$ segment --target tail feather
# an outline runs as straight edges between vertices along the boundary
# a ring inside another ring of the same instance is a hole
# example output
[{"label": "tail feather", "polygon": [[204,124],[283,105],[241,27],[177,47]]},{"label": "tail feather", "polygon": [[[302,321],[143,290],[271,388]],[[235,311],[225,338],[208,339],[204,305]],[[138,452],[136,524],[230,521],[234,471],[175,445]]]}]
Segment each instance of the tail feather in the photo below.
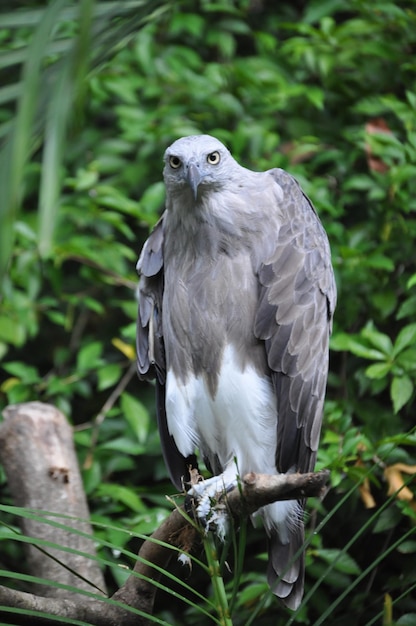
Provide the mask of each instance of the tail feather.
[{"label": "tail feather", "polygon": [[268,582],[273,593],[282,600],[287,607],[294,610],[298,608],[302,600],[304,588],[304,555],[303,551],[295,560],[295,555],[303,545],[304,537],[303,527],[291,530],[289,543],[282,543],[276,530],[272,531],[269,537],[269,545]]}]

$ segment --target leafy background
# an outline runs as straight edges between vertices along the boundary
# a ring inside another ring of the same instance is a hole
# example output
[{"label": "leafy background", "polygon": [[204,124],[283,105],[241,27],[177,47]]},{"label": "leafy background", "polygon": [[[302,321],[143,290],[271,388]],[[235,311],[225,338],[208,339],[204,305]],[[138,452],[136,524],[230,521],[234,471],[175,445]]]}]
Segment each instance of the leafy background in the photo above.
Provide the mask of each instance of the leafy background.
[{"label": "leafy background", "polygon": [[[172,492],[161,457],[154,416],[153,388],[136,380],[134,364],[136,261],[143,242],[163,208],[161,160],[165,147],[180,135],[207,132],[224,141],[242,164],[256,170],[279,166],[293,173],[315,204],[330,238],[339,294],[332,344],[331,368],[318,466],[331,469],[331,487],[323,502],[309,502],[306,601],[295,615],[281,608],[268,592],[265,581],[264,542],[262,531],[249,530],[245,561],[233,618],[235,624],[376,624],[416,624],[415,447],[416,315],[416,3],[363,0],[298,0],[278,3],[242,0],[162,2],[4,1],[1,8],[0,99],[0,266],[3,278],[0,306],[0,405],[41,399],[59,406],[71,421],[97,536],[114,546],[100,549],[111,589],[125,579],[120,563],[132,564],[121,551],[138,547],[130,535],[151,532],[170,511],[164,495]],[[161,593],[156,614],[168,624],[209,624],[212,618],[201,613],[201,600],[190,607]],[[22,572],[20,552],[6,527],[0,529],[2,569]],[[209,599],[209,581],[196,567],[187,581]],[[1,502],[11,503],[6,481],[0,467]]]}]

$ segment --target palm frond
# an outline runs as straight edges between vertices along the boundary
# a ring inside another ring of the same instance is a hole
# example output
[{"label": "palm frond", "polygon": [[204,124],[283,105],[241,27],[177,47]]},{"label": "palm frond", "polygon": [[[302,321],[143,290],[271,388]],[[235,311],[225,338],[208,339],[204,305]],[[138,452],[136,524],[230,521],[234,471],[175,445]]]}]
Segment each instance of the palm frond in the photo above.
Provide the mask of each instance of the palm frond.
[{"label": "palm frond", "polygon": [[[43,146],[38,205],[38,245],[40,254],[45,257],[50,253],[56,216],[58,210],[63,161],[68,129],[79,118],[87,91],[87,80],[91,71],[96,71],[147,22],[156,19],[171,7],[162,1],[131,0],[127,2],[96,3],[92,0],[81,0],[77,8],[67,6],[66,0],[55,0],[43,9],[2,14],[2,25],[6,28],[30,28],[33,32],[27,37],[28,43],[17,50],[7,49],[0,54],[0,67],[8,77],[0,91],[0,103],[9,105],[2,117],[6,119],[0,126],[1,149],[0,157],[0,279],[4,275],[13,243],[13,227],[25,194],[27,166],[34,154]],[[62,30],[68,30],[68,22],[76,33],[72,37],[62,36]],[[14,106],[17,112],[11,120],[10,111]]]}]

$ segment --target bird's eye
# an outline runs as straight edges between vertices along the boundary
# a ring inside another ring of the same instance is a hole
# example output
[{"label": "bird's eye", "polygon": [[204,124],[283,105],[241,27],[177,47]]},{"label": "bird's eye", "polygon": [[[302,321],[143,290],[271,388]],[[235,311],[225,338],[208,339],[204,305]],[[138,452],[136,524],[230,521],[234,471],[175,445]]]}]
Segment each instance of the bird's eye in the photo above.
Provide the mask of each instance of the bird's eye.
[{"label": "bird's eye", "polygon": [[207,162],[213,165],[215,165],[219,163],[220,161],[220,153],[217,151],[215,151],[207,155]]},{"label": "bird's eye", "polygon": [[170,167],[174,169],[178,169],[182,164],[182,163],[179,157],[175,156],[170,156],[169,159],[169,163]]}]

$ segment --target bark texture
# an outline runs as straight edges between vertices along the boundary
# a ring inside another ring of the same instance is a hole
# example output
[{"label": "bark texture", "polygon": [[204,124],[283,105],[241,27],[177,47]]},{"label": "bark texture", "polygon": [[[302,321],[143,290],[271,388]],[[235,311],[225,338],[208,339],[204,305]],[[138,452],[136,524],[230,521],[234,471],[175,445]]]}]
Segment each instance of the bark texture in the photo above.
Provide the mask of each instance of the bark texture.
[{"label": "bark texture", "polygon": [[[93,559],[95,552],[89,520],[89,512],[73,443],[72,430],[64,415],[54,406],[37,402],[8,406],[3,413],[5,419],[0,428],[0,456],[7,478],[15,506],[44,511],[51,514],[39,514],[39,521],[21,517],[21,526],[23,534],[82,552],[91,557],[65,552],[60,548],[42,547],[53,559],[34,546],[26,544],[27,569],[37,576],[91,592],[100,589],[105,594],[105,583],[99,566]],[[35,593],[50,597],[68,597],[68,590],[43,584],[33,589]],[[56,521],[56,527],[41,519]],[[74,534],[73,529],[88,536]],[[69,519],[68,515],[79,519]]]}]

